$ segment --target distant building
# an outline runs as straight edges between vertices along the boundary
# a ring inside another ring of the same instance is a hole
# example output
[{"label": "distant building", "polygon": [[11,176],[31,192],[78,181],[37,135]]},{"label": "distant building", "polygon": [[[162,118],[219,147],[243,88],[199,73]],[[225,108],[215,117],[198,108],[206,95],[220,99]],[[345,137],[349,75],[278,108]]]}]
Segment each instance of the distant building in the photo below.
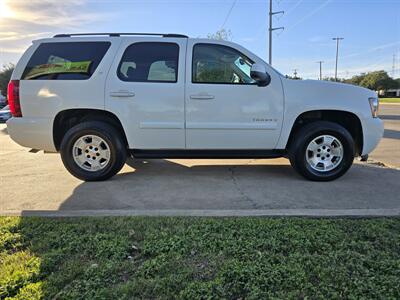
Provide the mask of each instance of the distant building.
[{"label": "distant building", "polygon": [[398,89],[394,89],[382,90],[378,91],[378,95],[384,97],[400,97],[400,88]]}]

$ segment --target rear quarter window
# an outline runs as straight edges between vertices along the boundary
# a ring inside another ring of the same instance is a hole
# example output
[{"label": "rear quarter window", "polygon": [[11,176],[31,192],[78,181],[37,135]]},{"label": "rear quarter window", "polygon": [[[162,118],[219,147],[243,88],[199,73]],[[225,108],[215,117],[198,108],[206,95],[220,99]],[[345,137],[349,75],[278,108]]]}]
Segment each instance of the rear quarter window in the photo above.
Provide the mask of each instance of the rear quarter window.
[{"label": "rear quarter window", "polygon": [[62,42],[60,43],[43,43],[38,47],[30,59],[21,78],[27,80],[82,80],[89,79],[95,71],[112,43],[108,42]]}]

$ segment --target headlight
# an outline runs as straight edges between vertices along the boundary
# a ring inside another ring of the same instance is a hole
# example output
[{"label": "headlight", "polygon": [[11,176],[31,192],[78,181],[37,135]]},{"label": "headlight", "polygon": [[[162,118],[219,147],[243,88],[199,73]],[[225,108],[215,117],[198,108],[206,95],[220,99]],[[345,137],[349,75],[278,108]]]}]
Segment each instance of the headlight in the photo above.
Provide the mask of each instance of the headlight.
[{"label": "headlight", "polygon": [[371,97],[368,99],[370,104],[371,112],[373,117],[376,118],[378,117],[379,101],[380,100],[376,97]]}]

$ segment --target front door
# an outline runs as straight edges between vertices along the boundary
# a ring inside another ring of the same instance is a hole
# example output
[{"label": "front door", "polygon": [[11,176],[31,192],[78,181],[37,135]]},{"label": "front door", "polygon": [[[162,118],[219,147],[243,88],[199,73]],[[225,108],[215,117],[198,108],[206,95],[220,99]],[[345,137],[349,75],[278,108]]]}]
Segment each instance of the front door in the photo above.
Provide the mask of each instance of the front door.
[{"label": "front door", "polygon": [[272,79],[270,86],[260,88],[250,76],[251,65],[255,62],[265,64],[263,61],[242,48],[236,49],[224,44],[224,42],[208,41],[200,43],[189,41],[186,68],[186,80],[187,84],[185,96],[186,110],[186,149],[273,149],[278,141],[283,117],[283,95],[281,82],[279,77],[274,71],[270,74]]},{"label": "front door", "polygon": [[140,37],[130,37],[123,39],[118,53],[109,73],[106,86],[105,97],[106,101],[105,108],[118,116],[125,130],[130,148],[141,149],[185,149],[184,108],[184,78],[186,47],[187,39],[179,38],[152,38],[151,42],[148,38],[144,39]]}]

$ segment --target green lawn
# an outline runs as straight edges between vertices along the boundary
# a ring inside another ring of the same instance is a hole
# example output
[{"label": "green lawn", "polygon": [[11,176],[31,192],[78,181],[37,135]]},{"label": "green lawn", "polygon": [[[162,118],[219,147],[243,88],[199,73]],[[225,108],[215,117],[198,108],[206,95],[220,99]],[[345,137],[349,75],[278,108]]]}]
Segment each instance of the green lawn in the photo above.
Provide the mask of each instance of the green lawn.
[{"label": "green lawn", "polygon": [[36,218],[0,217],[0,298],[23,299],[131,299],[138,298],[155,299],[206,299],[217,298],[240,299],[305,299],[345,299],[400,299],[400,219],[317,219],[295,218],[177,218],[160,217],[66,218]]},{"label": "green lawn", "polygon": [[400,98],[379,98],[380,103],[400,103]]}]

